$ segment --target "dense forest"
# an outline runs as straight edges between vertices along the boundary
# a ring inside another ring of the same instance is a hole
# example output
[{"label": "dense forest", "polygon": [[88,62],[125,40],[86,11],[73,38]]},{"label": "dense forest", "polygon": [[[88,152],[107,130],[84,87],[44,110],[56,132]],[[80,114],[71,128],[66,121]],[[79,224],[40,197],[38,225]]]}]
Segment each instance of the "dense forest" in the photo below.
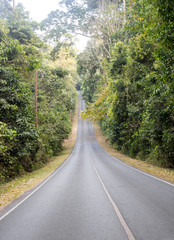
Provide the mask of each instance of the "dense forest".
[{"label": "dense forest", "polygon": [[27,12],[20,3],[13,9],[11,1],[1,0],[0,3],[0,182],[5,181],[10,179],[25,172],[29,172],[42,166],[50,157],[58,154],[61,150],[64,139],[68,137],[71,130],[71,122],[76,103],[76,94],[75,85],[78,78],[76,70],[76,63],[74,51],[71,47],[61,46],[60,50],[55,52],[55,44],[50,45],[47,40],[44,39],[45,35],[41,34],[41,25],[31,20]]},{"label": "dense forest", "polygon": [[[61,0],[59,8],[49,14],[47,18],[39,24],[31,19],[21,4],[14,7],[11,0],[0,0],[0,180],[4,181],[14,177],[26,171],[31,171],[43,165],[50,156],[56,155],[61,151],[63,140],[68,137],[71,130],[71,121],[76,101],[76,93],[75,86],[82,89],[82,93],[87,105],[86,111],[82,113],[82,117],[98,121],[102,130],[108,139],[115,148],[131,156],[147,161],[151,161],[159,165],[174,168],[174,40],[174,9],[173,0]],[[86,36],[89,40],[84,51],[77,55],[73,47],[74,39],[79,35]],[[36,90],[35,82],[38,82],[38,89]]]},{"label": "dense forest", "polygon": [[113,146],[117,149],[131,156],[144,160],[153,162],[166,167],[174,168],[174,64],[174,6],[172,0],[157,0],[153,1],[147,0],[72,0],[63,0],[61,3],[66,11],[55,11],[51,13],[44,23],[47,30],[51,23],[53,27],[49,33],[56,38],[61,37],[57,33],[58,29],[67,34],[81,34],[90,38],[87,47],[82,53],[78,55],[78,72],[82,79],[82,86],[83,96],[88,104],[87,110],[83,114],[84,118],[88,117],[92,120],[98,120],[103,131]]},{"label": "dense forest", "polygon": [[97,4],[92,5],[93,16],[89,31],[93,33],[93,40],[89,42],[85,51],[78,56],[78,72],[83,78],[82,88],[85,100],[89,103],[87,109],[83,114],[83,118],[88,117],[92,120],[98,120],[102,130],[115,148],[131,156],[144,160],[153,162],[166,167],[174,168],[174,59],[174,5],[172,0],[157,0],[153,1],[147,0],[129,0],[121,1],[117,0],[113,1],[106,0],[104,1],[89,1]]}]

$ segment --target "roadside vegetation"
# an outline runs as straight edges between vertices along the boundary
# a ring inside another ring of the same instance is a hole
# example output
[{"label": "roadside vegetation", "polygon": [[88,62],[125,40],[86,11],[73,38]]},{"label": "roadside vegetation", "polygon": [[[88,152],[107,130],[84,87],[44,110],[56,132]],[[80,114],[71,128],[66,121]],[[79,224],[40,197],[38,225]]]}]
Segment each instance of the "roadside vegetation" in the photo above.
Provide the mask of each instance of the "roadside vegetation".
[{"label": "roadside vegetation", "polygon": [[[72,118],[75,110],[77,95],[75,87],[82,90],[82,94],[87,104],[87,109],[83,112],[82,117],[97,120],[103,133],[114,149],[134,158],[141,159],[143,163],[150,163],[170,169],[174,169],[174,65],[174,6],[172,0],[152,0],[62,0],[60,4],[62,8],[53,11],[40,24],[30,19],[28,12],[23,8],[22,4],[12,7],[11,0],[0,0],[0,182],[5,183],[19,176],[29,176],[34,171],[49,164],[50,158],[57,156],[63,149],[63,143],[69,136],[72,126]],[[85,36],[89,39],[86,49],[77,56],[73,46],[74,39],[79,34]]]},{"label": "roadside vegetation", "polygon": [[58,156],[49,158],[47,162],[40,168],[32,172],[23,174],[23,176],[19,176],[12,180],[6,183],[0,185],[0,210],[10,203],[14,200],[21,196],[24,193],[28,191],[36,186],[44,180],[57,168],[67,159],[73,149],[74,145],[75,145],[77,133],[78,115],[78,105],[77,103],[75,112],[73,118],[72,130],[70,135],[67,140],[66,138],[64,141],[62,145],[63,145],[63,150],[59,154]]},{"label": "roadside vegetation", "polygon": [[167,168],[158,166],[153,163],[150,161],[141,161],[140,159],[136,159],[124,154],[120,151],[116,150],[110,143],[106,137],[107,136],[104,136],[101,130],[99,124],[98,126],[97,122],[93,122],[94,127],[97,140],[101,147],[108,153],[114,157],[128,164],[129,165],[141,170],[154,176],[172,183],[174,183],[174,169]]},{"label": "roadside vegetation", "polygon": [[[58,155],[63,148],[62,143],[70,135],[72,124],[72,119],[75,108],[77,96],[75,87],[78,76],[76,70],[76,63],[74,50],[71,46],[67,47],[62,45],[58,52],[54,51],[54,44],[50,45],[47,41],[43,41],[41,36],[36,32],[41,28],[39,24],[31,20],[28,14],[20,3],[14,8],[11,7],[10,1],[2,0],[0,2],[0,182],[6,182],[16,177],[40,168],[46,164],[50,157]],[[54,58],[52,55],[53,50],[54,52]],[[35,86],[36,82],[38,86]]]},{"label": "roadside vegetation", "polygon": [[174,60],[174,8],[173,1],[169,0],[163,1],[135,0],[116,1],[89,1],[93,3],[91,13],[95,13],[95,17],[90,19],[91,23],[89,31],[93,33],[93,39],[88,44],[85,50],[78,57],[78,72],[83,78],[82,87],[84,99],[88,102],[88,106],[82,117],[98,121],[103,132],[116,150],[135,158],[150,162],[163,167],[174,168]]}]

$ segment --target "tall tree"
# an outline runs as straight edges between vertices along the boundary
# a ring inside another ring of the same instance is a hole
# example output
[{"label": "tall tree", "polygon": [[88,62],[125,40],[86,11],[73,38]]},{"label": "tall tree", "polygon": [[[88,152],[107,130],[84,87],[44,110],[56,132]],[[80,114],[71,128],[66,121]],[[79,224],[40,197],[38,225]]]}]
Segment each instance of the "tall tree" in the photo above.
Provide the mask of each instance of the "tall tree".
[{"label": "tall tree", "polygon": [[[174,93],[173,80],[173,64],[174,48],[173,43],[174,21],[173,14],[174,8],[171,1],[140,1],[136,1],[124,1],[124,7],[126,5],[126,14],[123,15],[123,28],[120,35],[120,29],[115,29],[112,34],[108,33],[111,40],[105,47],[108,45],[109,58],[105,53],[103,60],[100,59],[101,75],[98,81],[97,87],[91,96],[95,101],[89,105],[83,116],[99,120],[102,128],[115,147],[133,156],[138,156],[139,158],[151,160],[165,166],[174,167],[174,157],[173,153],[174,145],[174,131],[173,127],[174,123],[173,100]],[[85,80],[83,82],[87,83],[86,90],[91,85]],[[100,33],[104,38],[105,32],[101,30]],[[91,80],[94,75],[91,70]],[[108,20],[112,19],[107,15]],[[104,83],[103,76],[104,74],[105,84]]]}]

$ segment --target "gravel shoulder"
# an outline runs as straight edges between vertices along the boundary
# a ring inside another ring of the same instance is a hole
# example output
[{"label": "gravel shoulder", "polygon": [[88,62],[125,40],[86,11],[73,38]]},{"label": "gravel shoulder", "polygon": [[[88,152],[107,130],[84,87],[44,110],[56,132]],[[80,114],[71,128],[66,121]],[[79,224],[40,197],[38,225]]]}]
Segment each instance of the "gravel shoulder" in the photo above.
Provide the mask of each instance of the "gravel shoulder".
[{"label": "gravel shoulder", "polygon": [[4,209],[3,208],[9,204],[14,200],[18,198],[23,194],[36,186],[49,176],[49,175],[67,159],[71,152],[75,144],[76,140],[77,133],[78,115],[78,104],[77,104],[73,120],[72,131],[68,139],[65,140],[63,144],[64,149],[63,150],[58,157],[50,158],[49,162],[41,168],[30,173],[26,173],[26,174],[15,179],[7,183],[3,184],[0,185],[0,210]]},{"label": "gravel shoulder", "polygon": [[174,183],[174,170],[172,169],[163,168],[156,166],[151,163],[146,162],[141,160],[134,159],[128,156],[127,156],[116,150],[111,146],[104,135],[100,129],[99,125],[95,122],[93,124],[94,126],[96,137],[99,143],[104,150],[113,156],[132,166],[137,168],[152,175],[164,180]]}]

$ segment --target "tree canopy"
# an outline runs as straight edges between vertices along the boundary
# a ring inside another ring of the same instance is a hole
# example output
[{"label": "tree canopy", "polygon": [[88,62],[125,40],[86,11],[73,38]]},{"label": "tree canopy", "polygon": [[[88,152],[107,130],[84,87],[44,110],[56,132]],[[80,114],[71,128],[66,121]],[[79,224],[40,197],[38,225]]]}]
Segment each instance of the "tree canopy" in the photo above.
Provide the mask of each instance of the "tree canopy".
[{"label": "tree canopy", "polygon": [[[21,4],[17,5],[13,10],[9,1],[5,0],[1,0],[0,21],[0,181],[6,181],[26,171],[32,171],[41,166],[47,161],[50,156],[56,155],[61,151],[63,142],[68,136],[71,131],[71,121],[76,102],[76,96],[75,85],[78,78],[76,71],[75,62],[72,48],[61,48],[59,55],[52,56],[52,48],[39,37],[36,32],[39,28],[39,24],[31,20],[28,12],[26,12]],[[37,98],[35,99],[35,92],[36,70],[38,77],[38,89]],[[60,54],[65,55],[67,60],[68,64],[59,56]],[[37,128],[35,123],[36,116],[37,112]],[[34,107],[37,102],[37,109]]]},{"label": "tree canopy", "polygon": [[[99,120],[102,129],[116,149],[120,150],[132,156],[157,163],[163,166],[174,167],[174,103],[173,99],[174,93],[173,78],[174,80],[173,69],[174,47],[173,43],[174,21],[174,7],[171,1],[162,1],[137,0],[133,1],[119,1],[120,7],[114,10],[118,19],[114,25],[114,30],[110,32],[106,21],[103,21],[99,33],[104,38],[96,39],[92,50],[88,45],[85,51],[89,54],[80,54],[78,59],[80,73],[83,75],[83,94],[85,98],[89,103],[87,109],[82,116],[90,118],[94,120]],[[113,9],[111,0],[104,8],[105,13]],[[91,62],[89,55],[90,52],[94,54]],[[96,15],[96,21],[100,20],[100,15]],[[97,50],[102,47],[100,54]],[[91,64],[97,68],[90,68]],[[118,22],[122,23],[116,27]],[[108,37],[105,36],[107,30]],[[96,72],[98,77],[96,82]],[[111,20],[112,14],[109,15]]]}]

